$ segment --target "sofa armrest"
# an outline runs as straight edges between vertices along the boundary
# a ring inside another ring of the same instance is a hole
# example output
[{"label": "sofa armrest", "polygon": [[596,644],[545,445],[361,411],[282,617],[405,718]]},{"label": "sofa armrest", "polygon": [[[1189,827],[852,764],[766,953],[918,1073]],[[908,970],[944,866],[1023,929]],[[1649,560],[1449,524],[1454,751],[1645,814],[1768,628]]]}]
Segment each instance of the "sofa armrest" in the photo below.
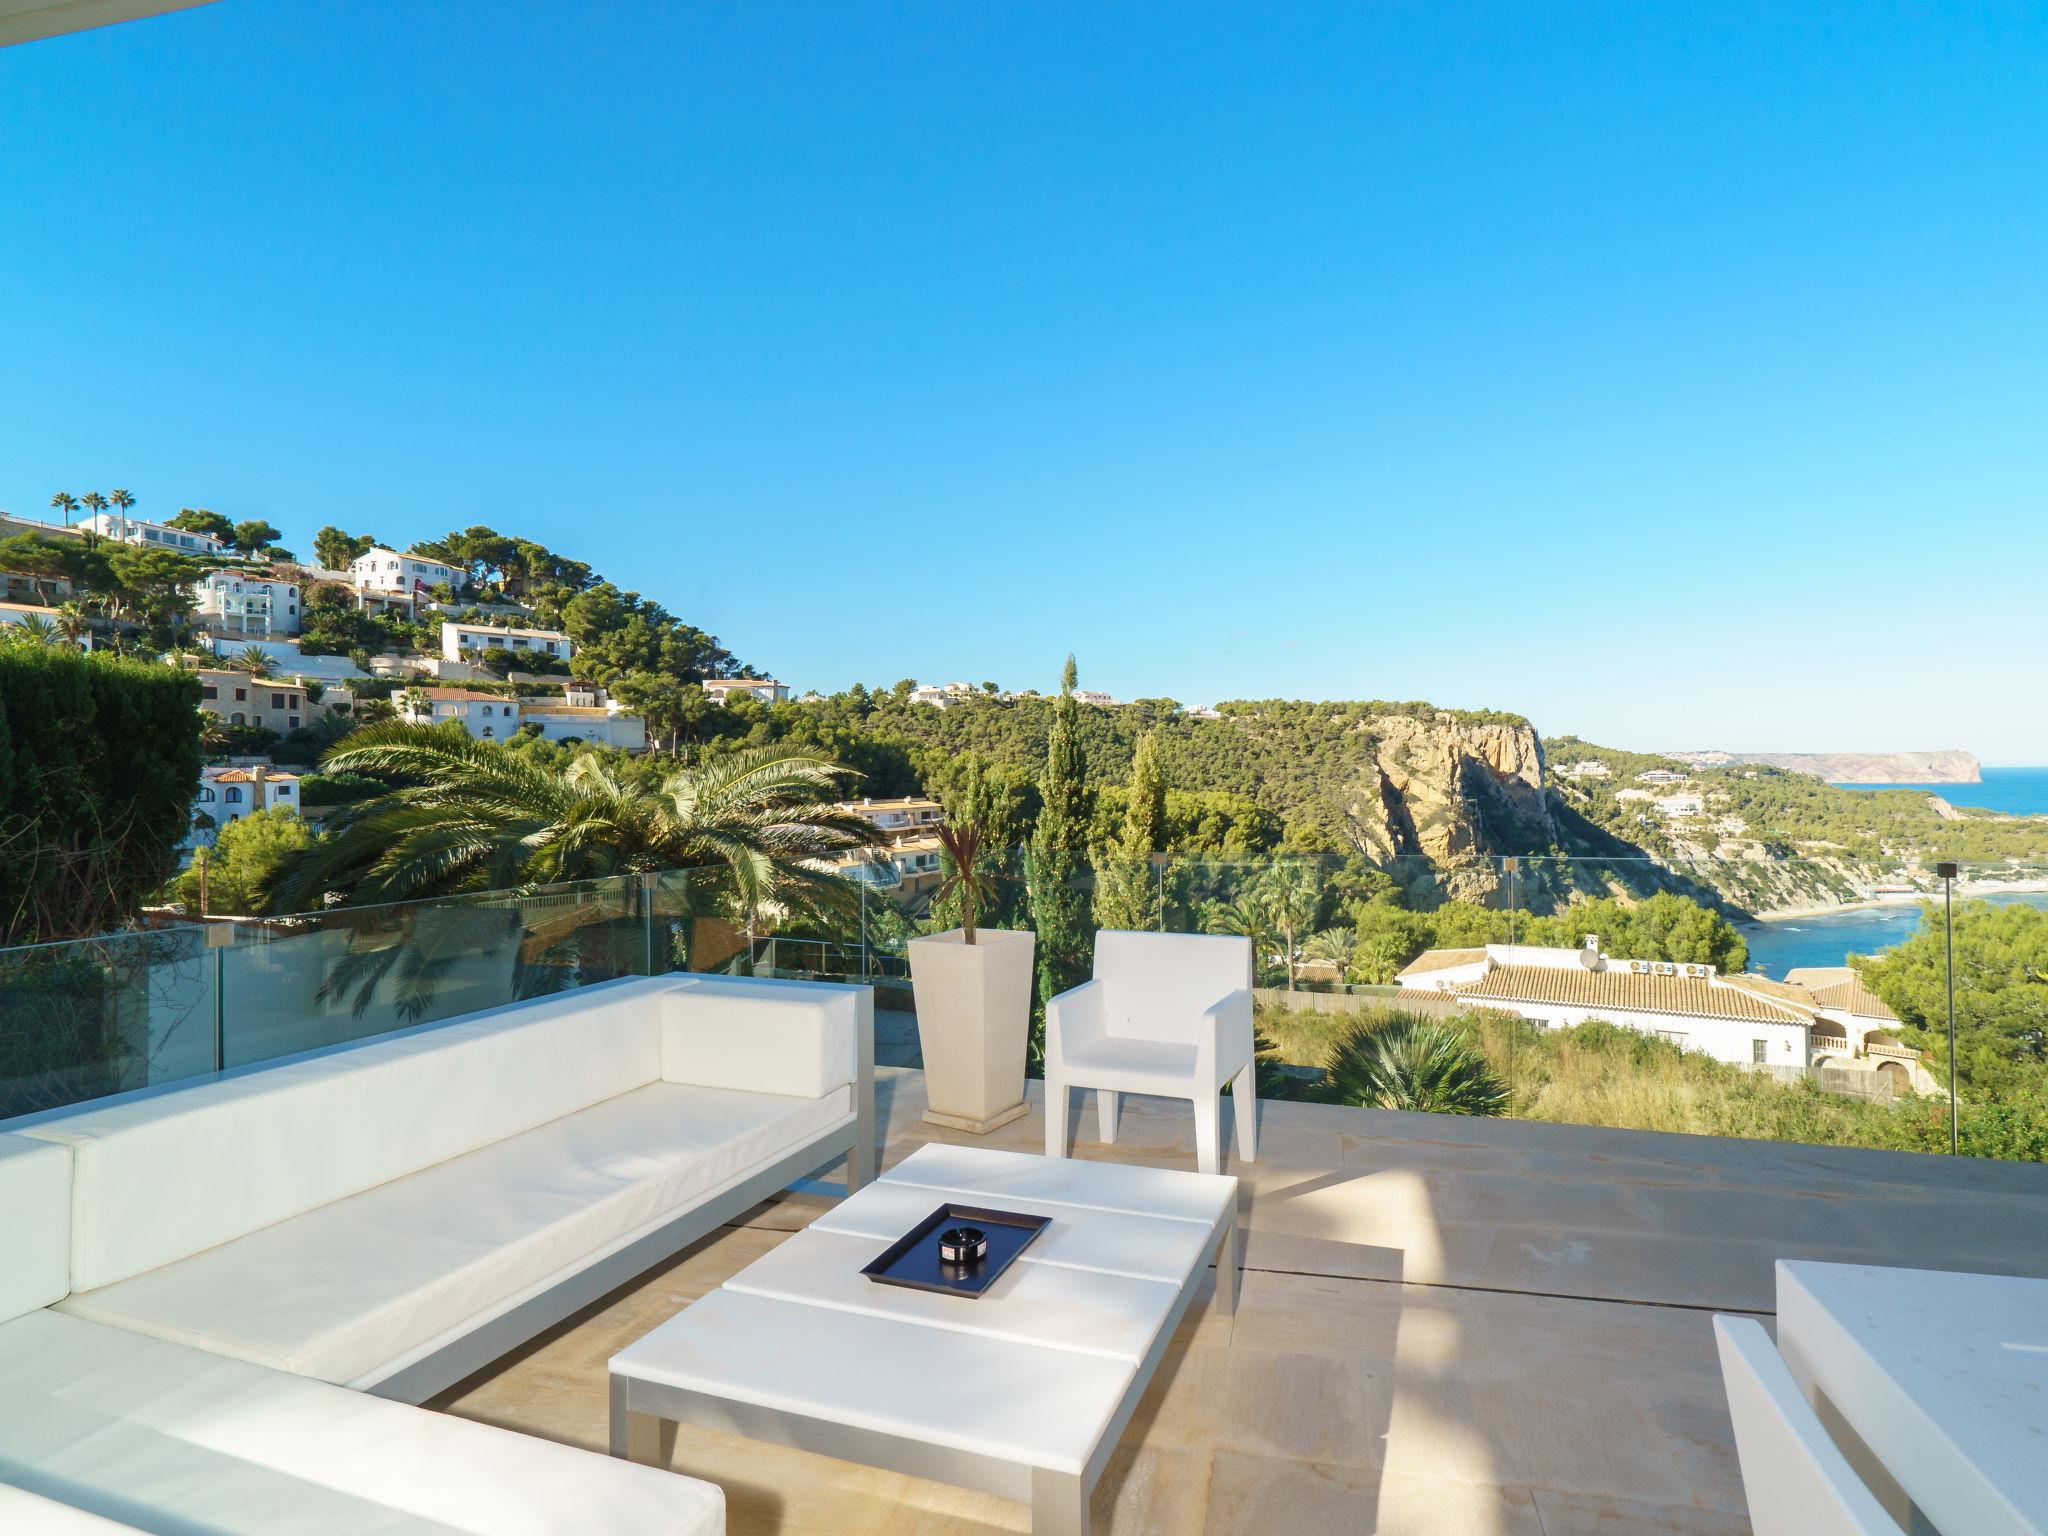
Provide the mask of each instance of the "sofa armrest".
[{"label": "sofa armrest", "polygon": [[1048,1073],[1052,1074],[1070,1051],[1078,1050],[1102,1040],[1106,1034],[1104,984],[1098,980],[1090,980],[1055,996],[1047,1003],[1045,1052]]},{"label": "sofa armrest", "polygon": [[860,1042],[865,988],[827,983],[693,975],[662,1000],[662,1078],[670,1082],[818,1099],[861,1080]]},{"label": "sofa armrest", "polygon": [[1254,1053],[1253,1020],[1253,999],[1250,990],[1240,988],[1226,995],[1203,1011],[1196,1034],[1198,1076],[1217,1087],[1251,1063]]}]

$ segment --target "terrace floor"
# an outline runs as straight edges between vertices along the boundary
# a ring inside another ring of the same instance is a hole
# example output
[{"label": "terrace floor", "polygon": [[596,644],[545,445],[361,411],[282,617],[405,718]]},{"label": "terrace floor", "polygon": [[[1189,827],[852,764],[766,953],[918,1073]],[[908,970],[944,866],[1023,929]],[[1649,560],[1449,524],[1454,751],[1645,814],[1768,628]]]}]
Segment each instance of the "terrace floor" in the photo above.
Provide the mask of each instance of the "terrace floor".
[{"label": "terrace floor", "polygon": [[[1712,1310],[1769,1312],[1777,1256],[2048,1275],[2048,1168],[1968,1160],[1291,1104],[1263,1105],[1259,1162],[1239,1164],[1245,1271],[1235,1320],[1192,1309],[1095,1495],[1096,1528],[1119,1535],[1288,1531],[1483,1536],[1729,1536],[1749,1530],[1709,1323]],[[799,1193],[765,1205],[435,1402],[443,1410],[594,1449],[607,1443],[606,1358],[801,1228],[827,1201]],[[687,1427],[679,1434],[674,1466],[726,1488],[732,1536],[978,1536],[1029,1529],[1026,1505]],[[1078,1102],[1075,1155],[1192,1168],[1192,1123],[1184,1104],[1127,1098],[1119,1143],[1100,1145],[1091,1093]],[[887,1166],[930,1139],[1042,1150],[1041,1107],[979,1140],[924,1124],[922,1073],[883,1067],[877,1081]]]}]

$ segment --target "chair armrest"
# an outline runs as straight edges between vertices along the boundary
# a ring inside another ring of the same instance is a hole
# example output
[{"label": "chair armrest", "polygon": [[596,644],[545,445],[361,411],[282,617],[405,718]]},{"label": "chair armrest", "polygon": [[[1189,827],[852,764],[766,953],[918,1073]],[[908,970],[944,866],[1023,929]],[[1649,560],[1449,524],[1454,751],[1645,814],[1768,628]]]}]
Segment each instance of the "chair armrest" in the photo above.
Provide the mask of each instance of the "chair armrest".
[{"label": "chair armrest", "polygon": [[691,975],[662,998],[662,1076],[668,1082],[819,1099],[841,1086],[856,1085],[860,1075],[860,1038],[865,988],[840,984]]},{"label": "chair armrest", "polygon": [[1055,996],[1047,1003],[1045,1052],[1049,1072],[1054,1064],[1063,1062],[1068,1051],[1102,1040],[1106,1033],[1104,988],[1100,980],[1090,980]]},{"label": "chair armrest", "polygon": [[1218,1087],[1253,1061],[1253,999],[1250,990],[1239,988],[1219,999],[1203,1011],[1196,1035],[1198,1076]]}]

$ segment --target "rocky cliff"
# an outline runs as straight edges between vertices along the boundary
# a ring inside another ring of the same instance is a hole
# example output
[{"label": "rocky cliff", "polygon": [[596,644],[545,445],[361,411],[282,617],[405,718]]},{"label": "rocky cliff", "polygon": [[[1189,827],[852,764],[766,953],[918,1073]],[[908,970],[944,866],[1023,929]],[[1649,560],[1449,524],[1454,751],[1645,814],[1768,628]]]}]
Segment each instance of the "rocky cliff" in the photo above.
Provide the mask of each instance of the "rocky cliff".
[{"label": "rocky cliff", "polygon": [[1374,857],[1423,856],[1448,866],[1493,852],[1520,852],[1554,846],[1559,840],[1544,791],[1542,745],[1529,725],[1462,722],[1446,712],[1431,719],[1390,716],[1373,721],[1370,769],[1345,799],[1345,820],[1359,849]]}]

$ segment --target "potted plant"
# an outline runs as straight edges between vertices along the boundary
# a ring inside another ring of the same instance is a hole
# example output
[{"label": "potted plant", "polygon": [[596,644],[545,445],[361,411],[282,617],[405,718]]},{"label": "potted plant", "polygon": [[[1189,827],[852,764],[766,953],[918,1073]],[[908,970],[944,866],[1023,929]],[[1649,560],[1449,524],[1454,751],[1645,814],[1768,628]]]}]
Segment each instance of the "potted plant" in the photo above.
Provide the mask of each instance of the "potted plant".
[{"label": "potted plant", "polygon": [[1025,1114],[1024,1084],[1036,940],[1032,931],[978,928],[975,915],[990,881],[986,859],[999,851],[1009,819],[1006,799],[988,782],[976,757],[963,760],[956,793],[942,796],[948,820],[938,833],[949,867],[937,900],[958,903],[959,927],[909,940],[908,951],[927,1092],[926,1121],[980,1135]]}]

